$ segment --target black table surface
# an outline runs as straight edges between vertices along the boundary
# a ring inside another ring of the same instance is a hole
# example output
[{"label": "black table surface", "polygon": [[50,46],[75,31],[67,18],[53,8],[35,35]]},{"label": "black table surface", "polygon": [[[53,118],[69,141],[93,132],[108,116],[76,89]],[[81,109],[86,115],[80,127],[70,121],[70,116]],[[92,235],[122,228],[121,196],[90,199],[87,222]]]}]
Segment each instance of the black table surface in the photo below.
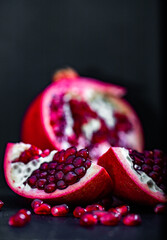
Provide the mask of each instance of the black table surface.
[{"label": "black table surface", "polygon": [[165,239],[165,220],[167,219],[167,215],[160,215],[154,214],[152,210],[148,208],[139,207],[132,210],[141,214],[142,222],[140,226],[131,227],[125,226],[121,223],[117,226],[107,226],[97,225],[93,227],[89,228],[81,227],[79,224],[79,220],[72,216],[72,212],[66,217],[60,217],[44,216],[36,215],[32,213],[32,218],[29,224],[21,228],[17,228],[9,226],[8,223],[9,217],[16,213],[19,209],[24,208],[30,209],[30,202],[18,196],[6,187],[0,188],[0,199],[5,203],[3,207],[0,212],[0,240],[12,240],[16,239],[27,240],[31,239],[34,240],[41,240],[46,239],[53,240],[62,240],[66,239],[73,240],[91,239],[102,240],[115,239],[120,240],[124,239],[125,240],[142,240],[158,240]]}]

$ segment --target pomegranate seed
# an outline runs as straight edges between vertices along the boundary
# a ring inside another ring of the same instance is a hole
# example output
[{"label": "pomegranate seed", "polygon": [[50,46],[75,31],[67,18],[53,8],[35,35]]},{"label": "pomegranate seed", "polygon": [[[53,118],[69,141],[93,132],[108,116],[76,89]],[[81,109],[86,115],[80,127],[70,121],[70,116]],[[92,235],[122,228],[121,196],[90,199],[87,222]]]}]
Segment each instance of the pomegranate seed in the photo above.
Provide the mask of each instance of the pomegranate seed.
[{"label": "pomegranate seed", "polygon": [[64,178],[65,182],[70,185],[74,184],[77,180],[77,176],[74,172],[70,172],[66,174]]},{"label": "pomegranate seed", "polygon": [[37,185],[38,189],[44,189],[44,187],[47,181],[46,179],[40,179],[37,181]]},{"label": "pomegranate seed", "polygon": [[129,214],[123,218],[123,223],[128,226],[133,226],[141,224],[141,219],[139,215],[137,214]]},{"label": "pomegranate seed", "polygon": [[59,180],[63,179],[64,175],[65,174],[61,171],[58,171],[55,175],[55,179],[58,180]]},{"label": "pomegranate seed", "polygon": [[59,205],[52,207],[51,212],[52,215],[55,216],[66,216],[69,211],[69,207],[65,204],[60,204],[62,205]]},{"label": "pomegranate seed", "polygon": [[29,177],[28,180],[28,184],[32,187],[36,186],[37,178],[37,177],[33,175]]},{"label": "pomegranate seed", "polygon": [[61,190],[66,188],[67,187],[66,183],[62,180],[61,180],[57,182],[57,188]]},{"label": "pomegranate seed", "polygon": [[8,223],[10,226],[21,227],[25,225],[30,221],[31,217],[31,212],[25,209],[22,209],[20,210],[14,215],[9,218],[9,222]]},{"label": "pomegranate seed", "polygon": [[49,175],[47,178],[47,180],[50,184],[51,183],[55,181],[55,177],[53,175]]},{"label": "pomegranate seed", "polygon": [[32,209],[33,209],[40,206],[42,203],[43,205],[43,201],[39,199],[34,199],[31,204]]},{"label": "pomegranate seed", "polygon": [[49,149],[45,149],[41,155],[41,157],[45,157],[49,155],[50,154],[50,150]]},{"label": "pomegranate seed", "polygon": [[84,165],[86,168],[87,169],[91,166],[91,162],[88,158],[84,163]]},{"label": "pomegranate seed", "polygon": [[75,167],[71,164],[66,165],[63,169],[64,174],[65,174],[73,170],[74,168]]},{"label": "pomegranate seed", "polygon": [[48,183],[50,184],[45,185],[44,191],[47,193],[51,193],[55,191],[56,190],[56,186],[55,183]]},{"label": "pomegranate seed", "polygon": [[41,164],[40,169],[43,170],[47,170],[48,169],[48,165],[50,165],[46,162],[45,162]]},{"label": "pomegranate seed", "polygon": [[114,209],[121,214],[123,216],[130,212],[130,206],[126,205],[121,206],[117,207]]},{"label": "pomegranate seed", "polygon": [[81,157],[78,157],[74,159],[73,164],[75,167],[81,167],[85,161],[85,159]]},{"label": "pomegranate seed", "polygon": [[65,151],[64,157],[66,160],[69,156],[74,155],[75,155],[77,151],[76,147],[74,146],[69,148]]},{"label": "pomegranate seed", "polygon": [[119,216],[120,220],[122,216],[120,212],[115,209],[117,208],[111,208],[107,211],[113,213]]},{"label": "pomegranate seed", "polygon": [[3,207],[4,203],[0,200],[0,209]]},{"label": "pomegranate seed", "polygon": [[66,164],[72,164],[73,160],[77,157],[74,155],[72,155],[68,157],[65,161]]},{"label": "pomegranate seed", "polygon": [[82,149],[80,150],[76,153],[77,158],[78,157],[82,157],[86,159],[87,159],[88,156],[89,158],[89,154],[87,149]]},{"label": "pomegranate seed", "polygon": [[154,212],[158,214],[159,213],[163,213],[167,212],[167,205],[162,203],[158,204],[157,204],[154,209]]},{"label": "pomegranate seed", "polygon": [[115,214],[111,212],[109,213],[108,213],[104,215],[101,217],[100,218],[100,223],[104,225],[113,226],[118,224],[120,220],[119,215]]},{"label": "pomegranate seed", "polygon": [[79,206],[78,206],[74,209],[73,213],[74,217],[79,218],[84,214],[87,212],[86,209],[83,208]]},{"label": "pomegranate seed", "polygon": [[55,161],[59,163],[64,162],[64,156],[65,150],[62,150],[56,153],[55,154],[53,158],[53,161]]},{"label": "pomegranate seed", "polygon": [[56,162],[50,162],[48,167],[50,170],[55,169],[58,163]]},{"label": "pomegranate seed", "polygon": [[101,210],[101,211],[105,210],[104,207],[98,204],[94,204],[86,206],[86,211],[89,212],[96,211],[97,210]]},{"label": "pomegranate seed", "polygon": [[46,178],[47,176],[47,172],[45,171],[46,172],[42,172],[39,174],[40,178]]},{"label": "pomegranate seed", "polygon": [[20,213],[21,213],[25,215],[28,222],[31,220],[31,212],[29,210],[25,209],[21,209],[17,212]]},{"label": "pomegranate seed", "polygon": [[51,212],[51,206],[48,204],[44,203],[42,204],[38,207],[34,208],[34,212],[35,214],[44,215],[49,215]]},{"label": "pomegranate seed", "polygon": [[95,210],[97,211],[92,211],[92,213],[95,217],[96,215],[96,217],[99,221],[101,217],[109,213],[107,211]]},{"label": "pomegranate seed", "polygon": [[85,213],[85,214],[81,216],[80,221],[80,225],[83,226],[88,226],[86,227],[92,226],[96,224],[97,224],[98,220],[97,220],[96,216],[92,215],[94,214],[89,213]]},{"label": "pomegranate seed", "polygon": [[85,175],[86,171],[85,167],[82,166],[77,168],[73,171],[78,175],[79,178],[81,178]]}]

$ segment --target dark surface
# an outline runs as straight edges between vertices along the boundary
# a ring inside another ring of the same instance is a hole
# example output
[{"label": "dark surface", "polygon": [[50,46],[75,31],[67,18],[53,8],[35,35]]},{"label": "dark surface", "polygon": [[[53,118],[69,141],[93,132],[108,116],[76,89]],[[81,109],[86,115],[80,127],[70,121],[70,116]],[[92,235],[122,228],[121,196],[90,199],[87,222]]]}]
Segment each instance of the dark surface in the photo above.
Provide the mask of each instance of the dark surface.
[{"label": "dark surface", "polygon": [[72,66],[82,75],[98,78],[102,80],[125,86],[128,91],[127,98],[134,107],[140,118],[144,129],[145,139],[145,149],[157,148],[166,149],[166,120],[165,116],[166,98],[165,80],[166,80],[164,47],[166,43],[164,39],[164,20],[165,12],[164,1],[154,0],[120,0],[116,1],[110,0],[103,1],[87,0],[81,1],[77,0],[47,1],[42,0],[28,1],[21,0],[13,1],[0,0],[0,96],[1,108],[0,127],[0,198],[6,203],[0,214],[0,239],[4,240],[9,239],[105,239],[162,239],[165,222],[163,216],[158,216],[144,209],[142,216],[143,221],[141,226],[132,228],[125,227],[121,225],[117,227],[107,227],[99,226],[92,229],[85,229],[78,226],[78,220],[70,218],[58,218],[33,216],[31,223],[22,229],[14,229],[7,226],[8,218],[20,208],[21,200],[9,191],[5,183],[2,169],[4,150],[7,142],[13,142],[20,141],[20,126],[25,110],[36,95],[50,83],[51,76],[56,69],[66,66]]}]

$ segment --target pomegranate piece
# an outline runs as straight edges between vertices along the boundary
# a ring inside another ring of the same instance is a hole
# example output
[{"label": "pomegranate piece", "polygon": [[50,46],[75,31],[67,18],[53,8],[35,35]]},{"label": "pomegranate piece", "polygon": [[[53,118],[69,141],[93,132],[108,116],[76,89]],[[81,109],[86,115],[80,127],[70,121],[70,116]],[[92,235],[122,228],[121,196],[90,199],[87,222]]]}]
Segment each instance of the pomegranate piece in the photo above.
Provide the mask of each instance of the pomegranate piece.
[{"label": "pomegranate piece", "polygon": [[[54,150],[50,152],[50,154],[45,157],[40,156],[38,159],[32,159],[28,162],[24,162],[16,161],[20,155],[23,155],[24,151],[29,151],[31,144],[17,143],[16,144],[8,143],[6,150],[4,164],[5,177],[8,184],[13,191],[22,196],[31,199],[41,198],[39,200],[35,200],[32,204],[32,208],[40,207],[43,200],[54,200],[54,204],[65,203],[74,203],[72,204],[92,202],[103,196],[110,194],[113,187],[113,182],[105,169],[91,162],[91,160],[87,158],[87,154],[85,154],[85,150],[81,151],[77,151],[75,147],[71,147],[65,150],[58,151]],[[76,156],[78,152],[82,152],[82,156]]]},{"label": "pomegranate piece", "polygon": [[[22,128],[22,142],[31,143],[38,146],[42,149],[56,149],[60,150],[66,147],[72,147],[70,151],[64,155],[64,159],[75,152],[74,145],[77,149],[82,148],[89,150],[89,154],[92,160],[96,160],[111,146],[115,146],[130,147],[139,151],[143,150],[143,135],[141,125],[139,120],[132,108],[122,97],[125,93],[125,89],[121,87],[106,83],[93,79],[72,75],[71,78],[64,78],[67,75],[61,74],[62,78],[48,86],[33,102],[24,117]],[[86,150],[83,150],[78,153],[78,157],[84,157],[88,156]]]},{"label": "pomegranate piece", "polygon": [[98,220],[97,221],[97,217],[90,213],[85,213],[85,214],[81,216],[80,221],[80,225],[82,226],[89,227],[97,224]]},{"label": "pomegranate piece", "polygon": [[34,213],[40,215],[49,215],[51,212],[51,206],[48,204],[44,203],[39,206],[35,208],[34,209]]},{"label": "pomegranate piece", "polygon": [[25,209],[22,209],[20,210],[14,215],[9,218],[9,220],[8,224],[11,226],[18,227],[22,227],[26,225],[31,219],[31,213],[30,211]]},{"label": "pomegranate piece", "polygon": [[118,224],[120,220],[119,214],[115,214],[111,212],[110,213],[104,214],[104,215],[100,217],[100,223],[104,225],[113,226],[118,225]]},{"label": "pomegranate piece", "polygon": [[167,205],[165,204],[159,203],[161,204],[157,204],[154,208],[154,212],[157,214],[162,213],[166,213],[167,211]]},{"label": "pomegranate piece", "polygon": [[31,204],[32,209],[36,209],[35,208],[40,206],[42,203],[43,205],[43,201],[39,199],[34,199]]},{"label": "pomegranate piece", "polygon": [[62,205],[57,205],[53,207],[52,206],[51,213],[54,217],[55,216],[66,216],[69,211],[69,207],[65,204],[60,204]]},{"label": "pomegranate piece", "polygon": [[4,204],[4,202],[0,200],[0,211],[3,206]]},{"label": "pomegranate piece", "polygon": [[125,225],[130,226],[134,226],[142,224],[141,223],[141,217],[137,214],[130,214],[126,215],[123,219],[124,226]]},{"label": "pomegranate piece", "polygon": [[86,209],[79,206],[78,206],[74,209],[73,214],[73,216],[77,218],[79,218],[84,214],[87,212]]},{"label": "pomegranate piece", "polygon": [[89,212],[96,211],[97,210],[101,210],[101,211],[105,210],[104,207],[98,204],[91,204],[93,205],[89,205],[86,207],[86,211]]},{"label": "pomegranate piece", "polygon": [[[154,205],[162,202],[163,203],[167,202],[167,187],[166,183],[167,163],[167,157],[163,152],[159,150],[147,151],[140,153],[134,150],[117,147],[111,147],[108,151],[99,158],[98,164],[106,169],[115,184],[114,189],[114,194],[119,197],[139,203],[149,205]],[[155,165],[158,171],[154,173],[153,169],[156,170]],[[159,152],[158,158],[157,156],[157,152]],[[157,164],[159,164],[159,168],[157,168]]]}]

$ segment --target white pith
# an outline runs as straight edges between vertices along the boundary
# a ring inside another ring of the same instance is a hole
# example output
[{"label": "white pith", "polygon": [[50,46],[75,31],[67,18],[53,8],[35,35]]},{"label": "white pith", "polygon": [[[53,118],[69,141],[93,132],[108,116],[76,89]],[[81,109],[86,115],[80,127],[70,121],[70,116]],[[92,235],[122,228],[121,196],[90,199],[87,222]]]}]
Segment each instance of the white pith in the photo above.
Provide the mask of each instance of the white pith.
[{"label": "white pith", "polygon": [[159,192],[163,193],[163,190],[157,186],[156,182],[145,173],[141,171],[138,170],[138,172],[135,171],[133,165],[133,161],[129,154],[129,151],[127,149],[123,148],[121,148],[121,152],[124,157],[126,158],[127,162],[128,163],[130,167],[133,172],[143,184],[146,184],[151,191],[155,192],[159,191]]},{"label": "white pith", "polygon": [[24,183],[27,179],[31,175],[34,170],[38,169],[43,162],[48,162],[52,161],[54,154],[58,151],[54,150],[47,156],[43,158],[44,157],[41,157],[37,159],[35,159],[26,164],[25,164],[22,162],[13,162],[12,164],[12,161],[19,157],[22,152],[26,150],[31,146],[30,144],[18,143],[19,144],[15,144],[10,154],[11,154],[11,159],[10,157],[11,163],[11,178],[13,182],[13,186],[16,187],[18,187],[27,191],[31,189],[33,189],[26,183],[25,185]]}]

